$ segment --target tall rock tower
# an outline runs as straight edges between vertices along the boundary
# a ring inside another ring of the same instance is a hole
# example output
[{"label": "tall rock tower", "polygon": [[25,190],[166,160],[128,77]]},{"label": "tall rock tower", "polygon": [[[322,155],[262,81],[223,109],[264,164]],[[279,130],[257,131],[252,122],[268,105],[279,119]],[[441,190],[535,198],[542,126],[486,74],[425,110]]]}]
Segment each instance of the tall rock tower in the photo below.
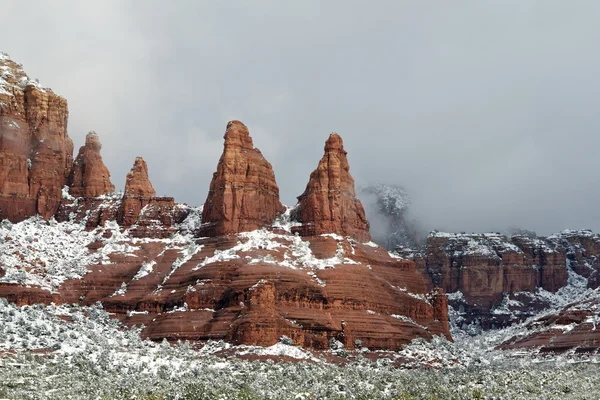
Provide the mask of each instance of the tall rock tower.
[{"label": "tall rock tower", "polygon": [[370,241],[369,226],[362,204],[356,197],[354,180],[350,174],[347,153],[344,149],[342,138],[336,133],[332,133],[326,142],[323,156],[316,169],[311,173],[309,181],[303,194],[298,197],[299,203],[294,214],[294,218],[303,224],[293,229],[303,236],[310,236],[328,233],[335,233],[345,236],[349,236],[359,241],[364,242]]},{"label": "tall rock tower", "polygon": [[254,230],[271,223],[284,209],[279,199],[279,191],[271,164],[265,159],[260,151],[254,145],[248,129],[241,121],[229,121],[224,137],[224,150],[212,179],[208,195],[203,210],[202,219],[204,226],[201,233],[210,236],[228,234]]},{"label": "tall rock tower", "polygon": [[76,158],[69,178],[70,194],[74,197],[94,198],[114,191],[115,187],[110,180],[110,173],[103,161],[100,152],[102,147],[98,135],[94,132],[89,132],[86,137],[85,145],[80,147],[78,155]]},{"label": "tall rock tower", "polygon": [[60,204],[62,189],[66,182],[71,170],[73,150],[73,143],[67,133],[68,108],[67,101],[28,77],[23,70],[21,65],[14,62],[5,53],[0,53],[0,219],[8,219],[14,222],[20,221],[32,215],[38,214],[47,219],[54,215]]}]

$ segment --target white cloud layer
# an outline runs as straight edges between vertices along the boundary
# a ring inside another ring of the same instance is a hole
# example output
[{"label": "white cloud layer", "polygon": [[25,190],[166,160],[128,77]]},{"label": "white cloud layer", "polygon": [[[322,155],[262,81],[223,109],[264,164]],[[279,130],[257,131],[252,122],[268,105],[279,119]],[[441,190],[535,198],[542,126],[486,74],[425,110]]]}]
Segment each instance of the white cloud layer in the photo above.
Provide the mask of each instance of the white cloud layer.
[{"label": "white cloud layer", "polygon": [[273,165],[284,202],[292,205],[316,166],[329,132],[336,131],[345,139],[353,174],[359,183],[386,182],[405,186],[413,198],[415,213],[433,228],[461,231],[500,230],[514,224],[547,233],[570,227],[600,230],[599,146],[600,44],[600,2],[554,0],[453,2],[355,1],[304,2],[258,1],[206,2],[184,1],[170,2],[76,1],[28,2],[4,1],[0,49],[10,54],[32,76],[67,98],[70,105],[69,133],[78,147],[90,129],[101,134],[103,156],[117,187],[123,187],[125,175],[139,154],[148,161],[151,178],[158,192],[192,204],[203,204],[222,146],[222,138],[227,120],[237,118],[248,124],[256,145]]}]

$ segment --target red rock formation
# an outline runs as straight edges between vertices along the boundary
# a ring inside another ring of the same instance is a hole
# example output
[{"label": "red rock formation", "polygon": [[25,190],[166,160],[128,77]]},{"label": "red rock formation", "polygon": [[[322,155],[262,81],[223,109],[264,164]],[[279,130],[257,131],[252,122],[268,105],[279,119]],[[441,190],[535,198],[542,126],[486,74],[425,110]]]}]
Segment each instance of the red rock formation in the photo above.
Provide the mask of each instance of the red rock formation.
[{"label": "red rock formation", "polygon": [[285,210],[279,200],[279,191],[271,165],[254,146],[247,127],[241,121],[230,121],[227,126],[225,136],[224,150],[212,179],[209,192],[203,209],[202,220],[205,225],[203,231],[205,235],[220,235],[254,230],[272,223],[276,216]]},{"label": "red rock formation", "polygon": [[108,169],[104,164],[100,152],[102,147],[98,135],[94,132],[90,132],[86,137],[86,141],[84,146],[80,147],[78,155],[75,159],[69,180],[69,191],[70,195],[76,198],[93,198],[113,192],[116,189],[110,180],[110,173]]},{"label": "red rock formation", "polygon": [[133,237],[146,238],[166,238],[177,230],[174,225],[177,221],[176,210],[176,204],[173,197],[151,197],[148,202],[140,211],[134,224],[130,229],[130,233]]},{"label": "red rock formation", "polygon": [[[66,281],[54,293],[20,285],[0,285],[0,294],[23,304],[43,302],[92,304],[100,300],[106,309],[127,324],[145,325],[144,336],[155,339],[203,341],[224,339],[239,344],[273,345],[283,334],[304,347],[327,349],[330,338],[336,338],[348,348],[354,348],[357,341],[372,349],[396,349],[419,337],[429,339],[436,335],[446,335],[450,340],[444,294],[440,292],[428,293],[424,281],[411,261],[393,259],[384,249],[344,239],[319,236],[305,242],[290,233],[277,231],[279,233],[253,233],[246,237],[223,236],[183,242],[181,237],[163,241],[119,241],[120,245],[130,248],[127,253],[116,252],[87,268],[91,271],[80,279]],[[87,245],[92,254],[105,245],[100,239]],[[108,238],[113,228],[99,228],[95,237]]]},{"label": "red rock formation", "polygon": [[441,325],[446,328],[443,332],[446,337],[450,338],[451,336],[448,325],[449,320],[448,313],[448,299],[444,292],[441,288],[434,288],[434,290],[429,294],[433,308],[433,319],[442,323]]},{"label": "red rock formation", "polygon": [[[394,260],[384,249],[326,237],[311,238],[310,249],[321,249],[317,260],[329,259],[329,247],[343,251],[348,260],[326,269],[316,269],[300,264],[294,269],[279,263],[296,261],[295,249],[288,248],[295,239],[288,234],[276,240],[284,247],[271,249],[261,246],[238,252],[239,257],[226,260],[210,260],[213,256],[236,245],[238,240],[227,237],[200,239],[195,251],[186,250],[187,258],[175,249],[161,252],[151,274],[128,283],[126,295],[108,298],[90,297],[89,301],[101,300],[108,311],[125,314],[127,310],[148,311],[148,314],[122,319],[127,323],[143,324],[148,327],[143,334],[152,339],[184,339],[195,340],[222,339],[241,344],[273,345],[284,334],[302,346],[322,349],[327,348],[329,340],[334,337],[343,342],[347,348],[353,348],[356,340],[372,349],[396,349],[417,337],[429,338],[441,334],[450,338],[447,321],[447,309],[443,309],[446,296],[427,293],[425,284],[411,261]],[[117,282],[106,293],[118,289]],[[78,284],[88,285],[85,276]],[[169,313],[175,306],[182,311]],[[127,262],[135,262],[135,258],[127,257]]]},{"label": "red rock formation", "polygon": [[[417,256],[414,260],[423,276],[430,278],[429,287],[438,286],[448,293],[460,292],[460,296],[450,302],[454,307],[463,309],[465,323],[479,319],[484,329],[493,326],[497,327],[516,322],[511,313],[492,313],[494,309],[499,307],[507,295],[524,292],[535,293],[538,287],[553,292],[567,284],[566,253],[562,248],[542,239],[534,239],[522,236],[516,236],[511,239],[499,234],[455,234],[434,232],[427,238],[427,248],[425,254]],[[543,308],[542,304],[527,296],[521,296],[510,300],[519,300],[525,304],[518,309],[518,319],[526,318]]]},{"label": "red rock formation", "polygon": [[119,223],[124,226],[131,226],[136,222],[142,209],[150,203],[151,199],[155,196],[156,192],[152,186],[148,176],[148,168],[146,163],[141,157],[137,157],[132,168],[127,174],[124,194],[119,217]]},{"label": "red rock formation", "polygon": [[570,263],[571,268],[577,273],[588,279],[588,287],[594,289],[600,287],[600,235],[589,230],[567,230],[557,234],[552,235],[547,239],[552,242],[557,246],[562,246]]},{"label": "red rock formation", "polygon": [[13,222],[22,220],[37,213],[47,219],[55,213],[60,203],[62,189],[70,172],[72,162],[73,144],[67,133],[68,108],[66,100],[28,78],[20,65],[15,63],[4,54],[0,53],[0,219],[7,218]]},{"label": "red rock formation", "polygon": [[598,312],[600,311],[600,299],[593,299],[570,304],[555,313],[538,318],[527,324],[523,330],[500,346],[501,349],[508,349],[539,348],[540,353],[556,352],[561,353],[571,350],[576,354],[592,353],[597,354],[600,349],[600,331],[597,327]]},{"label": "red rock formation", "polygon": [[311,173],[309,181],[303,194],[298,197],[299,203],[293,217],[303,223],[301,226],[294,229],[303,236],[319,235],[326,233],[335,233],[345,236],[349,236],[362,242],[370,241],[369,225],[361,202],[356,198],[354,180],[349,172],[349,165],[341,137],[333,132],[325,144],[325,153],[316,170]]}]

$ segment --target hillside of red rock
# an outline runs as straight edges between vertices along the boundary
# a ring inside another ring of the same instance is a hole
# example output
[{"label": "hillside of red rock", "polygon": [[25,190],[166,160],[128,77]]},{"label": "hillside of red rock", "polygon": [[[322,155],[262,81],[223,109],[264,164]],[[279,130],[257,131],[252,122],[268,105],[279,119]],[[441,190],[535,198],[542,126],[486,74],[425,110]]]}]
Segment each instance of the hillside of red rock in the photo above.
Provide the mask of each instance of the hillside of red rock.
[{"label": "hillside of red rock", "polygon": [[542,353],[552,353],[573,352],[577,354],[593,353],[597,354],[600,350],[600,330],[596,329],[600,321],[600,299],[596,299],[575,302],[554,313],[549,313],[526,324],[524,329],[501,345],[500,348],[505,350],[524,349],[534,349]]},{"label": "hillside of red rock", "polygon": [[545,238],[491,234],[430,234],[423,252],[404,251],[400,257],[370,242],[369,226],[362,203],[357,199],[346,151],[339,134],[330,134],[322,156],[296,206],[288,210],[281,204],[273,167],[253,144],[248,128],[241,121],[228,122],[224,138],[224,148],[203,207],[195,208],[176,203],[172,197],[156,197],[146,162],[139,156],[127,175],[123,193],[115,193],[108,168],[102,162],[100,138],[91,132],[73,162],[73,145],[66,132],[68,110],[65,100],[27,78],[20,66],[0,55],[0,220],[0,285],[0,296],[18,304],[55,303],[101,304],[127,325],[144,325],[143,335],[154,340],[224,340],[238,344],[272,345],[284,336],[305,347],[324,349],[333,338],[350,348],[396,349],[416,338],[451,337],[449,327],[501,328],[531,318],[522,332],[503,345],[507,349],[541,347],[545,352],[577,348],[597,349],[596,327],[600,265],[600,236],[589,231],[567,231]]}]

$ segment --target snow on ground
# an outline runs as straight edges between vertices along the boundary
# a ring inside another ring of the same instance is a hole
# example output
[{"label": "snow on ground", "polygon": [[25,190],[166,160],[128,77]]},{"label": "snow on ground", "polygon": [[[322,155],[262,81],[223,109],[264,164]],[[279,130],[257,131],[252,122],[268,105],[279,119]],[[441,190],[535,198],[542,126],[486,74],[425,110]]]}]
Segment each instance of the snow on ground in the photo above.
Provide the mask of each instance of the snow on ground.
[{"label": "snow on ground", "polygon": [[[37,286],[50,291],[54,290],[63,282],[68,279],[79,279],[87,273],[87,266],[101,262],[110,263],[110,255],[114,253],[129,253],[139,248],[125,243],[126,235],[120,233],[118,225],[107,223],[106,227],[95,231],[86,231],[84,225],[68,222],[58,223],[53,220],[47,222],[37,217],[32,217],[22,222],[13,224],[6,220],[0,223],[0,262],[6,274],[0,278],[0,282],[15,283]],[[91,253],[87,246],[94,241],[102,241],[105,245],[96,252]],[[114,234],[107,239],[100,234],[106,231],[110,231]]]},{"label": "snow on ground", "polygon": [[[343,366],[327,362],[321,355],[282,342],[269,347],[245,346],[236,347],[224,342],[210,342],[197,351],[187,343],[172,344],[151,342],[140,339],[138,330],[124,328],[104,311],[100,304],[90,307],[60,306],[16,306],[0,298],[0,354],[0,398],[39,399],[151,399],[186,399],[190,398],[211,399],[367,399],[430,399],[463,398],[525,399],[553,398],[588,399],[600,397],[600,390],[597,384],[597,360],[560,357],[533,359],[491,349],[482,341],[452,343],[438,337],[429,342],[420,339],[396,352],[371,352],[366,348],[356,352],[330,351],[341,359],[347,356],[350,361]],[[300,362],[247,361],[236,358],[247,355],[292,357]],[[214,357],[223,350],[236,356]],[[370,356],[376,356],[377,361],[368,361]]]},{"label": "snow on ground", "polygon": [[292,228],[297,226],[301,226],[300,222],[292,220],[292,216],[291,215],[295,208],[296,207],[290,207],[292,208],[286,206],[286,211],[275,220],[272,226],[275,228],[283,229],[285,231],[291,233]]},{"label": "snow on ground", "polygon": [[495,233],[472,234],[460,233],[452,233],[433,231],[429,234],[429,238],[445,238],[449,241],[440,248],[453,257],[459,257],[468,255],[472,255],[488,257],[499,257],[499,254],[512,251],[520,254],[524,253],[521,249],[509,241],[506,236]]},{"label": "snow on ground", "polygon": [[[172,345],[141,340],[138,330],[125,328],[105,312],[100,304],[90,307],[37,305],[18,307],[0,298],[0,394],[0,398],[128,398],[163,398],[167,399],[204,398],[308,399],[375,398],[379,399],[458,398],[534,399],[541,398],[600,398],[596,375],[599,356],[545,355],[530,351],[500,351],[495,348],[508,339],[522,333],[527,322],[500,330],[489,331],[473,336],[460,329],[453,329],[456,344],[437,336],[430,342],[418,340],[394,352],[384,352],[332,350],[330,355],[349,358],[348,365],[341,367],[327,362],[320,353],[305,350],[284,341],[269,347],[247,346],[233,347],[225,342],[210,342],[198,350],[186,343]],[[64,280],[83,276],[91,263],[110,262],[109,254],[135,251],[143,241],[158,240],[169,242],[167,247],[180,250],[180,255],[173,265],[173,272],[201,249],[192,238],[200,223],[200,210],[196,210],[186,219],[187,231],[170,239],[132,239],[114,223],[88,233],[81,224],[48,222],[33,218],[17,224],[0,223],[0,260],[7,273],[0,281],[37,285],[52,291]],[[301,237],[263,229],[238,235],[239,240],[234,248],[216,253],[200,264],[241,257],[240,253],[261,249],[282,253],[285,267],[304,268],[318,281],[315,271],[350,262],[341,244],[346,238],[328,235],[339,243],[336,255],[328,260],[317,259]],[[599,292],[587,288],[587,280],[574,272],[568,264],[569,285],[554,294],[540,290],[536,295],[544,298],[552,307],[546,312],[554,312],[574,300],[598,298]],[[225,349],[236,356],[284,356],[301,362],[292,364],[267,361],[244,361],[234,357],[214,357]],[[153,271],[153,261],[145,262],[136,275],[138,279]],[[87,245],[98,239],[105,244],[97,253],[89,253]],[[281,218],[278,227],[290,233],[293,222]],[[514,301],[507,298],[505,306],[496,310],[502,313]],[[495,234],[484,237],[495,246]],[[124,294],[128,288],[126,284],[114,294]],[[599,323],[598,316],[588,317],[590,323]],[[367,361],[369,354],[380,359],[375,362]],[[448,296],[458,299],[463,295],[459,292]],[[102,233],[111,231],[111,237],[107,240]],[[443,375],[432,369],[443,369]]]},{"label": "snow on ground", "polygon": [[[265,250],[283,253],[283,261],[277,262],[269,255],[248,260],[250,264],[261,262],[271,263],[295,269],[315,270],[332,268],[340,264],[357,264],[357,262],[347,257],[341,243],[346,239],[338,235],[325,235],[333,238],[339,243],[336,253],[332,258],[320,259],[315,256],[310,248],[310,243],[298,235],[276,233],[266,228],[237,234],[239,241],[235,246],[225,250],[216,250],[212,257],[207,257],[193,269],[196,270],[213,263],[227,261],[241,258],[240,253],[246,253],[255,250]],[[279,227],[284,225],[275,225]]]},{"label": "snow on ground", "polygon": [[[200,222],[201,209],[192,208],[188,217],[182,225],[182,234],[177,234],[168,239],[131,238],[128,231],[123,231],[115,221],[107,221],[103,227],[99,227],[91,231],[86,231],[85,220],[78,222],[63,222],[59,223],[54,220],[46,221],[38,217],[32,217],[24,221],[13,224],[6,220],[0,222],[0,263],[6,274],[0,278],[0,282],[37,286],[45,290],[54,291],[67,279],[79,279],[88,272],[87,267],[98,263],[111,264],[110,256],[117,253],[130,254],[140,249],[139,245],[146,242],[158,241],[167,243],[166,249],[181,249],[181,255],[173,265],[171,272],[166,279],[181,265],[188,260],[203,247],[195,244],[193,235]],[[115,201],[120,201],[122,194],[117,192],[97,197],[107,201],[102,205],[108,207]],[[139,279],[152,272],[154,261],[147,261],[142,267],[134,279]],[[98,240],[104,245],[94,252],[88,250],[88,245]],[[68,188],[63,191],[63,196],[68,196]]]}]

